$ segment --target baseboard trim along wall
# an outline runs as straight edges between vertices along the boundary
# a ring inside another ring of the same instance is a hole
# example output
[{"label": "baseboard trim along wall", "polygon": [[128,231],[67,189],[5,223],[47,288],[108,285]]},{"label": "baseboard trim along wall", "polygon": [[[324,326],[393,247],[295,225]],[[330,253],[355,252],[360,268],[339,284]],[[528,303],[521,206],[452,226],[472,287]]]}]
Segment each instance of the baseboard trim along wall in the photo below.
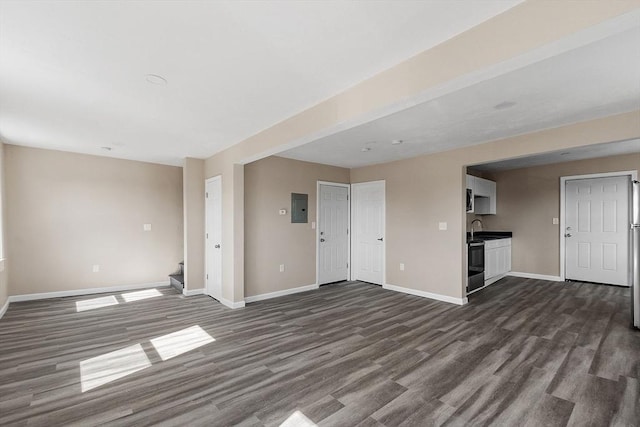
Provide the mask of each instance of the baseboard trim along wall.
[{"label": "baseboard trim along wall", "polygon": [[9,306],[9,305],[10,302],[8,298],[2,308],[0,308],[0,320],[6,312]]},{"label": "baseboard trim along wall", "polygon": [[[245,307],[245,301],[238,302],[234,302],[223,298],[220,298],[219,302],[227,307],[232,309],[241,308]],[[206,295],[204,291],[204,287],[199,289],[193,289],[191,290],[183,289],[183,295],[188,296],[202,295]]]},{"label": "baseboard trim along wall", "polygon": [[389,284],[385,284],[382,288],[394,291],[422,297],[445,302],[454,304],[459,305],[464,305],[468,303],[468,298],[459,298],[417,290]]},{"label": "baseboard trim along wall", "polygon": [[246,297],[245,300],[246,303],[250,303],[288,295],[317,289],[319,288],[318,284],[312,284],[284,290],[267,293]]},{"label": "baseboard trim along wall", "polygon": [[170,281],[161,281],[163,282],[158,282],[107,287],[84,289],[40,293],[17,295],[13,295],[8,298],[9,302],[19,302],[53,298],[88,295],[102,293],[108,293],[140,289],[159,287],[166,287],[170,285]]},{"label": "baseboard trim along wall", "polygon": [[509,276],[518,277],[522,278],[526,278],[544,280],[562,282],[563,280],[559,277],[561,276],[544,275],[532,273],[516,272],[511,271],[506,274]]},{"label": "baseboard trim along wall", "polygon": [[235,302],[222,298],[221,297],[220,302],[227,307],[232,309],[243,308],[245,307],[245,301]]}]

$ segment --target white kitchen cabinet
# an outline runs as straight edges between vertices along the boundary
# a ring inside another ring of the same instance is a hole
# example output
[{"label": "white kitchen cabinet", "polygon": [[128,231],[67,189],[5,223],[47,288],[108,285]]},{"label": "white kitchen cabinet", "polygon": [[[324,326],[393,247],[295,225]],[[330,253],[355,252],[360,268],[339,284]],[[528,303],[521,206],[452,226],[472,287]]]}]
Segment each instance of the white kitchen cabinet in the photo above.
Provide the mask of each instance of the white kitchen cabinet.
[{"label": "white kitchen cabinet", "polygon": [[491,240],[485,242],[485,286],[490,284],[504,277],[511,269],[511,241],[510,237],[505,239]]},{"label": "white kitchen cabinet", "polygon": [[468,175],[466,177],[467,189],[472,189],[473,201],[471,205],[471,210],[467,209],[467,213],[484,214],[496,214],[497,187],[494,181]]},{"label": "white kitchen cabinet", "polygon": [[483,178],[475,177],[474,182],[474,197],[491,197],[491,185],[492,181]]}]

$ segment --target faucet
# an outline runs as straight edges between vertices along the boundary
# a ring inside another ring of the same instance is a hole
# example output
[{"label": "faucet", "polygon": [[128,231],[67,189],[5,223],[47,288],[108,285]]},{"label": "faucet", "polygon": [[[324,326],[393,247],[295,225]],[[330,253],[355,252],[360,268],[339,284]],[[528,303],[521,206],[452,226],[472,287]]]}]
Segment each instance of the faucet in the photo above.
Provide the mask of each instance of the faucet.
[{"label": "faucet", "polygon": [[478,222],[480,225],[481,231],[483,228],[483,224],[481,220],[479,219],[474,219],[471,223],[471,240],[475,239],[474,238],[474,223]]}]

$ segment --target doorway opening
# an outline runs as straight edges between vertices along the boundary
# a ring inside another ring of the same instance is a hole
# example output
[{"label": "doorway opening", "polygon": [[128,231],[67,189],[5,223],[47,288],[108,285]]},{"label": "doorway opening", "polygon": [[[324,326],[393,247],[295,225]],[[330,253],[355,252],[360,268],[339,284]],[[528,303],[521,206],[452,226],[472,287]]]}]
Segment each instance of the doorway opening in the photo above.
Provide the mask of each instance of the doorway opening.
[{"label": "doorway opening", "polygon": [[205,286],[204,293],[220,301],[222,297],[222,251],[221,247],[222,235],[222,188],[221,186],[222,176],[216,176],[205,181]]},{"label": "doorway opening", "polygon": [[385,180],[352,184],[343,184],[318,181],[317,213],[317,281],[319,285],[348,280],[357,280],[378,285],[385,285]]},{"label": "doorway opening", "polygon": [[352,280],[358,280],[379,285],[385,285],[386,278],[385,263],[386,252],[385,231],[385,182],[384,180],[352,184],[352,221],[353,231],[351,235],[352,259]]},{"label": "doorway opening", "polygon": [[631,212],[631,181],[637,179],[637,171],[617,172],[561,177],[560,190],[560,280],[572,280],[622,286],[631,286],[631,234],[629,225]]},{"label": "doorway opening", "polygon": [[317,225],[316,229],[317,239],[317,281],[319,285],[350,280],[350,242],[349,238],[350,220],[350,184],[325,182],[319,181],[317,185]]}]

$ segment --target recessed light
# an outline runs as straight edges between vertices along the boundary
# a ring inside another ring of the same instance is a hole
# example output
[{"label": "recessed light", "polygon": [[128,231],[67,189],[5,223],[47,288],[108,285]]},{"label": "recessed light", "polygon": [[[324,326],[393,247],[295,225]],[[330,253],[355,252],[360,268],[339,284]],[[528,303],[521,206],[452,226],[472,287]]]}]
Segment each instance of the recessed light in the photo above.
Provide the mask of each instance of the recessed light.
[{"label": "recessed light", "polygon": [[159,75],[153,74],[148,74],[146,75],[145,76],[145,80],[149,83],[156,85],[165,85],[167,84],[167,80],[163,77]]},{"label": "recessed light", "polygon": [[112,147],[106,146],[104,146],[100,148],[103,150],[106,151],[112,151]]},{"label": "recessed light", "polygon": [[570,154],[570,152],[564,152],[560,153],[561,156],[565,156]]},{"label": "recessed light", "polygon": [[367,147],[363,147],[361,150],[362,152],[366,152],[371,151],[371,148]]},{"label": "recessed light", "polygon": [[391,142],[392,145],[399,145],[403,143],[403,140],[397,139],[393,140]]},{"label": "recessed light", "polygon": [[510,101],[504,101],[494,106],[493,108],[497,110],[501,110],[510,108],[516,105],[516,102]]}]

